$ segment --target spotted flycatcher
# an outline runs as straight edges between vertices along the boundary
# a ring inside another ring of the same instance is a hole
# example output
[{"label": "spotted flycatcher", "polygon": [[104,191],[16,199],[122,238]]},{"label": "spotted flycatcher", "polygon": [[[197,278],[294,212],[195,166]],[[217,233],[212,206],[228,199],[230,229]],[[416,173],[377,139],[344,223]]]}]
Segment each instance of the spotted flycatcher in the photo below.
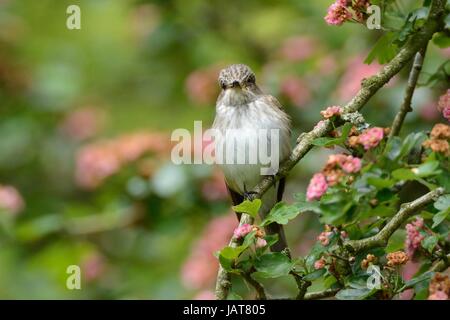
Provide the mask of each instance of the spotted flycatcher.
[{"label": "spotted flycatcher", "polygon": [[[231,163],[229,157],[220,164],[230,196],[234,205],[241,203],[261,180],[261,169],[264,165],[259,161],[250,161],[257,155],[261,155],[261,148],[266,151],[271,150],[270,157],[276,156],[276,169],[289,155],[291,150],[290,139],[290,119],[284,111],[277,99],[270,95],[264,94],[255,83],[255,75],[248,66],[241,64],[235,64],[221,70],[218,81],[222,89],[216,104],[216,115],[212,129],[218,130],[220,134],[215,140],[216,158],[218,150],[234,151]],[[262,204],[259,214],[262,219],[266,216],[274,205],[282,199],[286,179],[281,179],[262,196]],[[281,251],[287,247],[284,231],[281,225],[273,223],[266,226],[266,233],[271,234],[278,234],[278,241],[270,248],[274,251]],[[236,161],[240,157],[245,161]],[[273,132],[277,133],[274,140]],[[226,134],[233,131],[235,134]]]}]

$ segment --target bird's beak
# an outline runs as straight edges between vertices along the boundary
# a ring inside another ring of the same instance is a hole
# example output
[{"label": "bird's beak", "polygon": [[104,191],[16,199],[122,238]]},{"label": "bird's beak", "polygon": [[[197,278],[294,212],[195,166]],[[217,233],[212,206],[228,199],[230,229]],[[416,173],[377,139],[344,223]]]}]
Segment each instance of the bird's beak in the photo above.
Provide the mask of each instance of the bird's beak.
[{"label": "bird's beak", "polygon": [[234,81],[231,86],[231,88],[234,88],[241,89],[240,83],[238,81]]}]

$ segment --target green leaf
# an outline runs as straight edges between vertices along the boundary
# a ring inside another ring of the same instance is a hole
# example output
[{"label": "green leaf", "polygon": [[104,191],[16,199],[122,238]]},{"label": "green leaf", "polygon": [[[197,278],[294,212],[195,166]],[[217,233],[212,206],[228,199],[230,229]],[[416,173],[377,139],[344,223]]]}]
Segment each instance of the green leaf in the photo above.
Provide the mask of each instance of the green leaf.
[{"label": "green leaf", "polygon": [[397,229],[392,235],[389,239],[386,248],[386,252],[389,253],[394,252],[400,250],[404,248],[405,234],[406,234],[405,230],[401,229]]},{"label": "green leaf", "polygon": [[450,208],[450,194],[446,194],[439,197],[434,204],[434,207],[438,210],[448,210],[446,209]]},{"label": "green leaf", "polygon": [[437,170],[436,170],[439,166],[439,162],[437,161],[428,161],[421,165],[416,168],[412,169],[413,173],[417,176],[422,178],[438,174],[441,171]]},{"label": "green leaf", "polygon": [[227,299],[228,300],[243,300],[243,298],[239,295],[236,293],[232,291],[228,294]]},{"label": "green leaf", "polygon": [[235,212],[248,214],[254,218],[256,218],[259,210],[261,206],[262,202],[260,199],[255,199],[252,201],[246,200],[241,203],[238,205],[232,207]]},{"label": "green leaf", "polygon": [[433,216],[433,223],[432,228],[434,228],[436,227],[444,221],[449,216],[450,212],[450,208],[445,209],[447,210],[443,210],[437,213]]},{"label": "green leaf", "polygon": [[220,263],[224,269],[228,271],[232,271],[234,262],[239,256],[247,247],[248,246],[243,246],[233,247],[227,246],[221,250],[217,253],[219,260]]},{"label": "green leaf", "polygon": [[395,179],[400,180],[414,180],[416,179],[416,175],[414,173],[411,169],[401,168],[400,169],[394,170],[392,173],[392,175]]},{"label": "green leaf", "polygon": [[418,276],[413,278],[408,281],[406,281],[404,286],[407,287],[411,287],[421,282],[430,280],[431,278],[434,274],[434,272],[430,271],[428,271]]},{"label": "green leaf", "polygon": [[306,275],[305,275],[303,279],[307,281],[311,281],[315,280],[319,278],[326,273],[327,270],[324,268],[320,268],[322,269],[318,269]]},{"label": "green leaf", "polygon": [[370,296],[378,290],[374,289],[370,290],[372,289],[364,288],[366,289],[345,289],[338,292],[335,297],[340,300],[361,300],[365,299]]},{"label": "green leaf", "polygon": [[387,179],[374,177],[370,177],[368,178],[367,179],[367,183],[374,186],[378,189],[389,188],[393,187],[395,184],[397,182],[391,179]]},{"label": "green leaf", "polygon": [[336,138],[326,137],[322,137],[314,139],[311,143],[314,145],[324,147],[330,147],[330,146],[343,144],[346,140],[351,129],[353,125],[351,125],[353,124],[346,122],[342,128],[342,131],[340,136]]},{"label": "green leaf", "polygon": [[421,241],[422,247],[426,249],[429,253],[432,253],[439,240],[437,236],[429,236],[427,237]]},{"label": "green leaf", "polygon": [[378,40],[366,58],[364,63],[368,64],[372,63],[373,60],[377,59],[380,64],[383,64],[388,62],[395,56],[399,49],[397,45],[393,43],[397,37],[396,33],[392,32],[388,32],[378,39]]},{"label": "green leaf", "polygon": [[396,159],[400,159],[408,155],[412,151],[414,147],[421,146],[423,142],[427,137],[423,132],[418,132],[420,133],[412,133],[407,136],[402,143],[399,154],[396,158]]},{"label": "green leaf", "polygon": [[437,45],[440,48],[446,48],[450,46],[450,37],[449,37],[443,32],[439,32],[441,33],[437,33],[433,38],[433,43]]},{"label": "green leaf", "polygon": [[273,222],[275,222],[279,224],[287,224],[289,220],[290,220],[296,217],[300,212],[297,206],[295,205],[288,205],[282,202],[278,202],[272,209],[265,219],[262,221],[261,226],[265,226]]},{"label": "green leaf", "polygon": [[255,260],[254,266],[257,272],[253,273],[252,277],[254,276],[260,278],[275,278],[283,276],[288,275],[292,268],[293,264],[287,256],[282,253],[278,252],[274,252],[272,253],[268,253],[261,256]]}]

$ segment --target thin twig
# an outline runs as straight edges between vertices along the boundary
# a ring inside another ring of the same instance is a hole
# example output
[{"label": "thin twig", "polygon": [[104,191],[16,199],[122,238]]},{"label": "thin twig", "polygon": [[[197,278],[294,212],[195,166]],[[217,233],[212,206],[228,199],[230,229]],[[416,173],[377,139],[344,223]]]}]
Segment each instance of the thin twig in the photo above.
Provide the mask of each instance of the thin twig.
[{"label": "thin twig", "polygon": [[407,113],[412,111],[411,103],[412,99],[423,63],[427,45],[425,45],[421,50],[416,53],[414,60],[408,79],[407,87],[406,87],[403,101],[399,111],[396,115],[393,122],[389,136],[389,140],[393,137],[398,135],[400,131]]},{"label": "thin twig", "polygon": [[391,235],[413,214],[422,207],[434,201],[440,196],[444,194],[444,188],[438,188],[409,203],[402,204],[401,209],[394,216],[384,227],[384,228],[375,235],[368,238],[357,240],[351,240],[344,243],[345,247],[352,252],[359,252],[370,248],[386,246]]},{"label": "thin twig", "polygon": [[259,282],[252,278],[250,274],[244,272],[240,274],[244,277],[244,278],[255,290],[257,294],[256,300],[267,300],[267,296],[266,296],[264,288]]}]

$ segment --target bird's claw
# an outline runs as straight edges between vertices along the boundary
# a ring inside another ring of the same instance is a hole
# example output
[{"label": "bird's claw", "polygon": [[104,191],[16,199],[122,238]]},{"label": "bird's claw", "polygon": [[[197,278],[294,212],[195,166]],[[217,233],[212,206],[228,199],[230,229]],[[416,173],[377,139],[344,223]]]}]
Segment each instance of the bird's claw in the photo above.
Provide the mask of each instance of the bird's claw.
[{"label": "bird's claw", "polygon": [[256,197],[256,196],[258,193],[254,191],[249,191],[247,192],[248,191],[244,192],[243,197],[244,195],[244,199],[251,201],[253,201]]}]

